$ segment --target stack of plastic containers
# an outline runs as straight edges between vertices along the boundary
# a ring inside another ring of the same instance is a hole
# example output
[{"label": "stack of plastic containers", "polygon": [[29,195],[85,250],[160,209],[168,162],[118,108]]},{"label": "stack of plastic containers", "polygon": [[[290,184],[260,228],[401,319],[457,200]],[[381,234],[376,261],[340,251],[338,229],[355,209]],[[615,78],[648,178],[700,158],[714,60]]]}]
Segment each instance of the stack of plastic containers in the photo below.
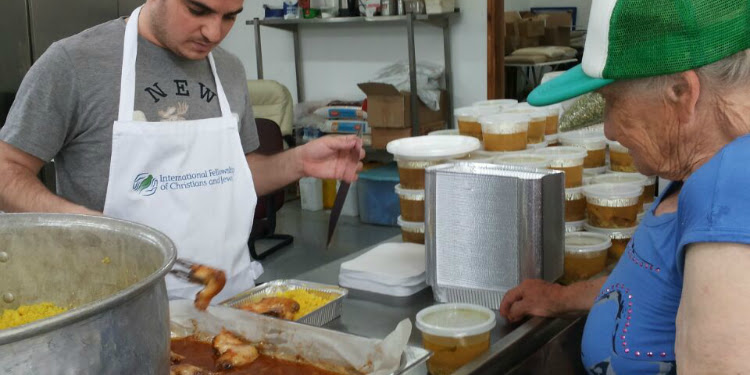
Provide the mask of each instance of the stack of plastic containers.
[{"label": "stack of plastic containers", "polygon": [[425,218],[424,214],[425,190],[425,168],[436,165],[442,164],[450,160],[470,157],[471,153],[477,150],[481,147],[479,140],[475,137],[456,135],[447,135],[443,136],[423,136],[399,139],[391,142],[386,147],[388,152],[394,155],[397,162],[400,182],[394,189],[398,196],[401,213],[397,220],[402,232],[402,238],[404,242],[424,244],[425,240]]}]

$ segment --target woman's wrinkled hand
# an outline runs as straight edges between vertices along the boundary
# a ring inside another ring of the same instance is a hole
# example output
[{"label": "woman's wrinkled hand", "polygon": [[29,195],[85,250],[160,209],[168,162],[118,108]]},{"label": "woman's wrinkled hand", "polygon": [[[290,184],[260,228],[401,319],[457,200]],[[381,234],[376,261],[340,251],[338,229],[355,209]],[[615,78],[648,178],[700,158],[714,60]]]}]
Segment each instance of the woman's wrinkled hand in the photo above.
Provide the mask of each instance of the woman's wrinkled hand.
[{"label": "woman's wrinkled hand", "polygon": [[537,279],[530,279],[523,282],[517,287],[507,292],[501,302],[499,310],[501,316],[512,323],[518,322],[527,316],[554,317],[561,315],[567,312],[565,308],[564,286]]}]

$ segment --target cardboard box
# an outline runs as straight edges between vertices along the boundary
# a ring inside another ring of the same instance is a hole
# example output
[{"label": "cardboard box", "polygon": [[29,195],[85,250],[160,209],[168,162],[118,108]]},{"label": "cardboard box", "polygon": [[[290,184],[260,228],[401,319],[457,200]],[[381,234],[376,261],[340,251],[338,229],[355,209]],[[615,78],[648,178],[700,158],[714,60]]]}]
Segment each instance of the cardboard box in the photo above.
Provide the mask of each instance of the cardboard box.
[{"label": "cardboard box", "polygon": [[[412,135],[411,131],[412,131],[411,127],[407,128],[380,128],[372,127],[372,147],[375,149],[385,149],[387,144],[391,141],[397,139],[411,137]],[[432,131],[444,129],[446,128],[444,120],[432,123],[420,125],[420,135],[425,135]]]},{"label": "cardboard box", "polygon": [[536,47],[542,45],[541,41],[542,37],[527,37],[525,38],[523,37],[519,39],[519,47],[517,48]]},{"label": "cardboard box", "polygon": [[[367,95],[368,109],[368,124],[373,128],[407,128],[411,129],[411,108],[410,103],[411,97],[411,93],[398,91],[395,86],[389,84],[377,83],[361,83],[357,86]],[[418,107],[419,120],[420,124],[431,124],[445,119],[445,111],[447,107],[447,94],[443,89],[441,92],[440,107],[440,111],[434,111],[430,109],[420,101]]]},{"label": "cardboard box", "polygon": [[551,13],[542,13],[535,16],[538,19],[545,20],[545,27],[567,27],[568,29],[572,29],[572,17],[570,13],[564,12],[555,12]]},{"label": "cardboard box", "polygon": [[542,41],[542,45],[553,46],[570,46],[571,42],[571,31],[570,27],[562,26],[555,27],[549,27],[545,28],[545,34]]}]

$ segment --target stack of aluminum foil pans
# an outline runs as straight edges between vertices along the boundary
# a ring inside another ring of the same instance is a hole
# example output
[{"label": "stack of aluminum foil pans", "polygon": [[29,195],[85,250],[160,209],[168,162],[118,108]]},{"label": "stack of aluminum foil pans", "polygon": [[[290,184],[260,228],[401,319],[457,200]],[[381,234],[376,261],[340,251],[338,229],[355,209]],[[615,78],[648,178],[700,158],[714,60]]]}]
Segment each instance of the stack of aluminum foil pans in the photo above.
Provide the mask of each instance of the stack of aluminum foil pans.
[{"label": "stack of aluminum foil pans", "polygon": [[435,300],[441,302],[459,302],[477,304],[497,309],[504,294],[527,278],[538,278],[553,281],[562,276],[564,260],[564,172],[550,170],[475,163],[440,164],[426,169],[426,271],[427,283],[432,286]]}]

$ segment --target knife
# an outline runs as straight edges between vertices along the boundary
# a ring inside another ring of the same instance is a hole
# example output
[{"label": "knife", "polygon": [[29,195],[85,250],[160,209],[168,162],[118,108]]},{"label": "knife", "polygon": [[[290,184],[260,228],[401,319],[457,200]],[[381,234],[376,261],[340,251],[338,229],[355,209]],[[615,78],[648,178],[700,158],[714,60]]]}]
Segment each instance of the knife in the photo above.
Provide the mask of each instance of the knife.
[{"label": "knife", "polygon": [[[343,181],[341,181],[337,192],[333,207],[332,207],[329,219],[328,233],[327,240],[327,247],[329,247],[334,234],[337,223],[339,219],[350,187],[350,183]],[[360,139],[362,136],[362,129],[361,125],[357,125],[356,127],[357,135]]]}]

